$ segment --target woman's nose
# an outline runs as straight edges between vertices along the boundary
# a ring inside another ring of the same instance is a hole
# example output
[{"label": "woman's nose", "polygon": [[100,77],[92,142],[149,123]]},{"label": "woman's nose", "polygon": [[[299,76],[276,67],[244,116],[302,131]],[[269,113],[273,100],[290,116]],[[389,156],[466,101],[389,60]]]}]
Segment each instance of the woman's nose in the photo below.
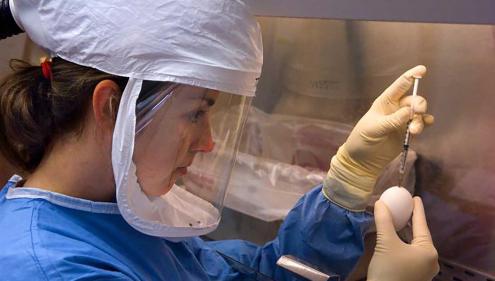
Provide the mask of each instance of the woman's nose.
[{"label": "woman's nose", "polygon": [[201,135],[199,137],[196,142],[191,148],[192,151],[196,152],[200,152],[207,153],[213,151],[215,144],[212,137],[211,128],[208,123],[208,125],[202,131]]}]

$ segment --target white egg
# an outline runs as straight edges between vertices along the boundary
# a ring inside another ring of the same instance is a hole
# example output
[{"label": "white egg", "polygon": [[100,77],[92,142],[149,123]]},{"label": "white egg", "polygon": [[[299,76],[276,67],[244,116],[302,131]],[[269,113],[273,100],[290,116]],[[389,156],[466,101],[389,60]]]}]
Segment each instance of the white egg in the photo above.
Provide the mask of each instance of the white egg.
[{"label": "white egg", "polygon": [[402,187],[394,186],[389,188],[381,195],[380,199],[388,208],[391,213],[393,220],[395,228],[397,231],[405,227],[411,217],[413,210],[413,200],[411,195],[408,190]]}]

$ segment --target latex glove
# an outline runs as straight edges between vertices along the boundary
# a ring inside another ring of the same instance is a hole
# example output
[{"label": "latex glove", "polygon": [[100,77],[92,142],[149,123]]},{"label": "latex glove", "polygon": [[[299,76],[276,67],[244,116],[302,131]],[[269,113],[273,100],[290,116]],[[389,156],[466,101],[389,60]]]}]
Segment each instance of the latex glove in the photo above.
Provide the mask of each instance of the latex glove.
[{"label": "latex glove", "polygon": [[414,208],[412,220],[413,238],[411,244],[406,244],[397,236],[389,210],[383,202],[377,201],[374,209],[377,232],[377,241],[374,254],[369,265],[367,279],[369,281],[430,281],[439,273],[438,254],[433,244],[427,224],[424,210],[422,202],[419,197],[414,197]]},{"label": "latex glove", "polygon": [[[416,66],[406,72],[382,93],[374,102],[369,110],[360,120],[354,128],[346,141],[339,149],[336,155],[332,158],[330,170],[324,184],[324,195],[332,201],[350,210],[364,210],[373,190],[376,181],[385,166],[392,160],[399,155],[402,149],[406,128],[410,115],[412,96],[403,97],[414,83],[414,77],[423,77],[426,72],[425,66]],[[427,109],[427,101],[419,95],[414,100],[415,115],[410,128],[412,134],[416,135],[422,132],[424,126],[433,123],[433,116],[425,114]]]}]

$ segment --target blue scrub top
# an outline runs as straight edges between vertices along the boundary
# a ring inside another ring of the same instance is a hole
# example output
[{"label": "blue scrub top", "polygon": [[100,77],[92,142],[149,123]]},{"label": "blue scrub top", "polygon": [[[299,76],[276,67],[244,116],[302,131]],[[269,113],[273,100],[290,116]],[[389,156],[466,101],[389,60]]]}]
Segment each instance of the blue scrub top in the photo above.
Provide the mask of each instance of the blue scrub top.
[{"label": "blue scrub top", "polygon": [[320,185],[302,197],[290,212],[281,227],[276,239],[262,246],[240,240],[232,240],[208,242],[196,237],[179,242],[174,242],[140,233],[127,224],[120,214],[116,203],[95,202],[33,188],[16,188],[16,183],[22,179],[15,175],[0,192],[0,280],[211,280],[245,280],[245,276],[230,265],[217,251],[221,252],[276,280],[298,280],[294,276],[275,264],[280,255],[290,254],[317,266],[324,271],[339,274],[343,280],[352,270],[364,249],[364,236],[372,223],[372,216],[365,212],[353,212],[333,204],[322,195]]}]

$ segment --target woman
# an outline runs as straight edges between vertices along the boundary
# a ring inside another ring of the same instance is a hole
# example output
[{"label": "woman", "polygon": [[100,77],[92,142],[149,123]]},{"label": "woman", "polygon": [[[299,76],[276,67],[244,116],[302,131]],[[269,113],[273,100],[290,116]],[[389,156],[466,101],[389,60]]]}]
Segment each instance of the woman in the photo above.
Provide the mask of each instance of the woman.
[{"label": "woman", "polygon": [[[53,60],[44,60],[40,67],[15,64],[16,71],[0,85],[1,128],[0,147],[8,158],[30,174],[25,180],[14,175],[0,194],[0,227],[7,230],[0,234],[0,261],[5,270],[2,275],[9,280],[94,280],[247,280],[246,276],[228,263],[228,256],[276,280],[292,280],[294,276],[275,265],[281,255],[291,254],[345,279],[363,252],[363,237],[372,223],[372,217],[362,210],[381,169],[400,152],[402,134],[408,119],[411,100],[403,97],[414,76],[424,76],[425,68],[420,66],[408,71],[378,98],[333,159],[327,180],[303,197],[289,214],[275,240],[260,247],[244,241],[205,242],[197,237],[215,229],[218,224],[224,196],[243,123],[261,70],[262,57],[259,27],[242,2],[227,0],[203,1],[145,1],[131,8],[127,1],[53,1],[38,3],[16,1],[17,21],[38,44],[51,52]],[[421,239],[410,245],[400,242],[391,229],[391,217],[380,202],[377,206],[378,247],[369,270],[369,280],[430,280],[438,269],[435,250],[429,237],[420,201],[416,200],[414,222],[416,236]],[[425,99],[416,100],[417,114],[412,125],[413,133],[419,133],[427,122]],[[207,157],[207,161],[194,161],[200,157]]]}]

